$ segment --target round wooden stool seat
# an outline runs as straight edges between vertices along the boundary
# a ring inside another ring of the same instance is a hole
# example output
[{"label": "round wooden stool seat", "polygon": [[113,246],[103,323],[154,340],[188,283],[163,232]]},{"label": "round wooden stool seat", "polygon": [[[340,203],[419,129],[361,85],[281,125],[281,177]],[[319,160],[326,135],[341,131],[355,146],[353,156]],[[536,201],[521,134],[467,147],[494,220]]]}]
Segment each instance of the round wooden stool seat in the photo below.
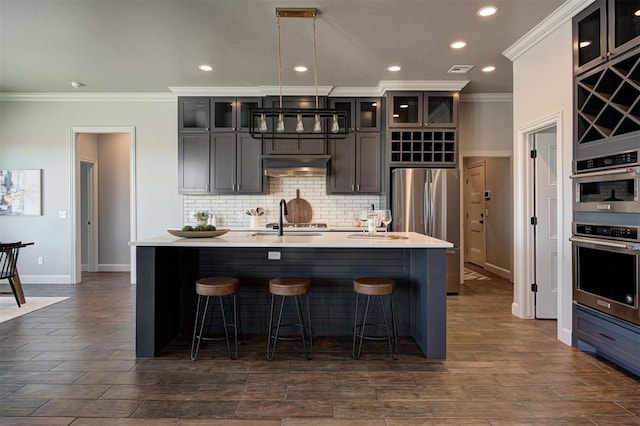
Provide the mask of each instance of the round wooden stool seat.
[{"label": "round wooden stool seat", "polygon": [[239,279],[232,277],[209,277],[205,278],[202,278],[196,281],[196,294],[204,296],[224,296],[237,293],[239,288]]},{"label": "round wooden stool seat", "polygon": [[380,296],[393,294],[395,290],[396,284],[394,280],[383,278],[358,278],[353,281],[354,286],[354,290],[356,293],[370,296]]},{"label": "round wooden stool seat", "polygon": [[311,290],[311,282],[309,278],[291,277],[281,277],[272,279],[269,282],[269,291],[273,294],[283,296],[296,296],[309,294]]}]

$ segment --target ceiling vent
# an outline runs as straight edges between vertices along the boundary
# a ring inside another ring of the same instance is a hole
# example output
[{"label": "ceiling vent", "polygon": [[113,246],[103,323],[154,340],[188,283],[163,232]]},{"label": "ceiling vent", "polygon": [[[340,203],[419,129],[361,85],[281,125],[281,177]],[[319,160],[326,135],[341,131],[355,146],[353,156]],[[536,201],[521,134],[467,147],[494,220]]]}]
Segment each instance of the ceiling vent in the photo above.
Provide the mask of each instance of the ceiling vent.
[{"label": "ceiling vent", "polygon": [[447,73],[460,74],[465,74],[469,72],[474,66],[472,65],[453,65],[447,72]]}]

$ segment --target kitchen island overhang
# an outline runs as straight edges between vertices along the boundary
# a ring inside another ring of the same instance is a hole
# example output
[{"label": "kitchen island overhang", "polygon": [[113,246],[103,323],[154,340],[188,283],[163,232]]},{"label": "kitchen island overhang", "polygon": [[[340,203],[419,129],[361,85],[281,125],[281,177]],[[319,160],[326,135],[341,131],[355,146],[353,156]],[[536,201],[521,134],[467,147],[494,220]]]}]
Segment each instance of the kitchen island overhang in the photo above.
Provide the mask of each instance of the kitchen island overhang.
[{"label": "kitchen island overhang", "polygon": [[131,242],[136,248],[137,263],[136,308],[136,355],[140,357],[155,357],[164,347],[181,334],[192,334],[196,303],[195,280],[205,276],[228,275],[238,277],[241,283],[239,295],[243,333],[267,334],[267,311],[269,303],[268,280],[280,276],[304,276],[312,279],[312,320],[315,335],[351,335],[353,324],[354,295],[352,282],[354,278],[368,276],[392,278],[397,281],[396,298],[399,333],[413,337],[427,358],[442,359],[446,357],[446,251],[453,244],[416,233],[390,233],[394,238],[353,238],[354,234],[333,232],[304,235],[286,234],[281,237],[266,233],[230,232],[221,237],[184,239],[167,235]]}]

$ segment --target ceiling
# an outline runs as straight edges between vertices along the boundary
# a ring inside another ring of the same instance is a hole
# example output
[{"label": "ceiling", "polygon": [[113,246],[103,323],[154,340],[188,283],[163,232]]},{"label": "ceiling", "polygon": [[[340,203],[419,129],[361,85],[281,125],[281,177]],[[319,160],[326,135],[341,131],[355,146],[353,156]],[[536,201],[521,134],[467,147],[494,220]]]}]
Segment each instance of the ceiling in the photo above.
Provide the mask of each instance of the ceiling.
[{"label": "ceiling", "polygon": [[[512,65],[501,53],[560,6],[563,0],[185,0],[0,0],[0,93],[151,92],[170,93],[172,88],[198,87],[202,88],[278,86],[278,64],[275,7],[316,7],[321,11],[317,21],[318,86],[355,88],[377,87],[380,81],[469,80],[463,93],[510,93],[512,89]],[[281,18],[282,78],[283,86],[314,86],[312,19]],[[499,12],[492,17],[480,18],[475,12],[487,3],[499,6]],[[452,65],[474,65],[469,74],[446,74]],[[468,41],[467,47],[454,51],[448,45],[458,39]],[[203,63],[215,66],[214,72],[201,72],[196,66]],[[305,64],[310,70],[303,74],[292,71],[293,65]],[[393,74],[385,68],[393,64],[401,65],[402,71]],[[480,71],[487,64],[498,68],[490,74]],[[70,81],[85,82],[86,87],[73,89]]]}]

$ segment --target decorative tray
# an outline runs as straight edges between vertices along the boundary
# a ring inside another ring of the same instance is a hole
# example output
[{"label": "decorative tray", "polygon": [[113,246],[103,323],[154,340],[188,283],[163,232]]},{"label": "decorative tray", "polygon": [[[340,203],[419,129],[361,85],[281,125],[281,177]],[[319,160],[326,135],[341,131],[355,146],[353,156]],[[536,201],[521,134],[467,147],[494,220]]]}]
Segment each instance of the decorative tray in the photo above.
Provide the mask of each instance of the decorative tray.
[{"label": "decorative tray", "polygon": [[227,229],[218,229],[214,231],[184,231],[177,229],[168,229],[167,232],[177,237],[188,238],[204,238],[215,237],[223,235],[230,231]]},{"label": "decorative tray", "polygon": [[397,235],[393,235],[387,234],[389,235],[382,234],[378,235],[356,234],[350,234],[346,237],[350,238],[367,239],[408,239],[408,237],[404,236]]}]

